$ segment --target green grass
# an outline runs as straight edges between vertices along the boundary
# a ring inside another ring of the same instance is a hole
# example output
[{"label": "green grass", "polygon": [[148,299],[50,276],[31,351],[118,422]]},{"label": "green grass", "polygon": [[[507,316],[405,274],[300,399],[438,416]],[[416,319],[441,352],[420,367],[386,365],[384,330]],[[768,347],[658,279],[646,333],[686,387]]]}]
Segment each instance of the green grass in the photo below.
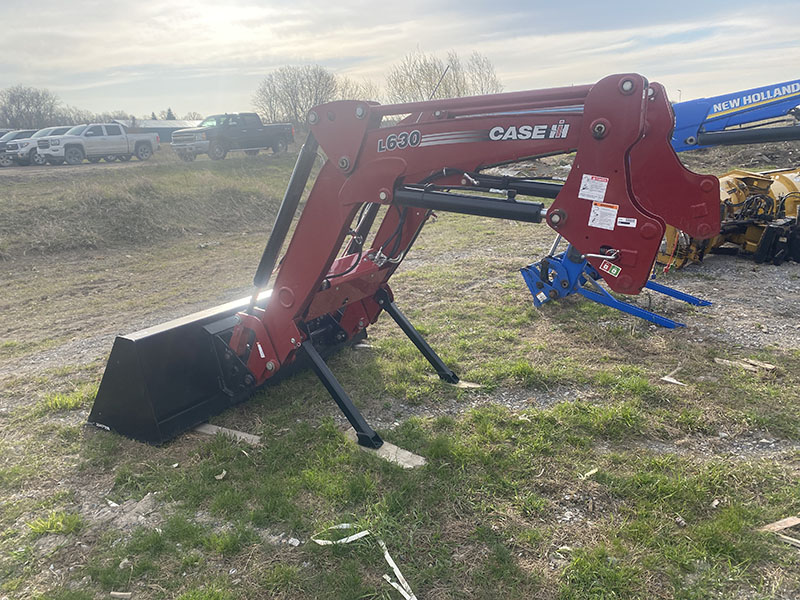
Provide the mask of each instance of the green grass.
[{"label": "green grass", "polygon": [[47,517],[39,518],[32,521],[27,524],[31,532],[36,536],[40,536],[53,533],[56,534],[73,534],[79,532],[84,525],[83,519],[79,515],[62,512],[51,512]]},{"label": "green grass", "polygon": [[[800,440],[798,353],[767,349],[752,356],[779,366],[775,372],[751,374],[713,366],[713,356],[736,357],[743,352],[695,343],[684,334],[655,330],[615,311],[574,297],[535,310],[516,269],[545,251],[549,238],[531,227],[447,214],[424,230],[414,262],[401,266],[392,283],[397,302],[462,379],[482,383],[480,391],[456,389],[439,381],[411,343],[384,317],[370,331],[372,351],[343,351],[328,363],[363,411],[391,424],[394,410],[450,415],[403,417],[383,438],[428,458],[426,467],[408,472],[357,448],[343,436],[328,394],[312,373],[301,373],[217,417],[219,423],[263,436],[257,448],[223,437],[184,436],[155,448],[73,423],[90,405],[103,364],[75,365],[8,380],[13,398],[43,398],[3,415],[6,434],[0,440],[0,524],[0,577],[5,595],[80,600],[126,589],[145,599],[238,600],[245,598],[394,598],[381,576],[389,571],[372,536],[347,546],[318,547],[307,542],[312,534],[340,522],[354,523],[384,540],[418,597],[678,598],[753,597],[773,589],[790,592],[800,585],[798,554],[756,528],[800,510],[795,453],[738,455],[716,437],[723,430],[736,440],[778,436],[786,448]],[[11,210],[17,220],[47,201],[50,223],[59,214],[106,213],[65,243],[65,233],[56,229],[51,245],[17,238],[6,251],[57,252],[91,242],[104,249],[69,274],[14,272],[12,285],[25,301],[7,303],[13,312],[41,301],[76,324],[108,316],[107,308],[144,319],[174,308],[189,297],[202,300],[246,284],[244,257],[258,257],[264,232],[288,176],[291,158],[147,165],[147,172],[128,172],[110,187],[93,174]],[[93,527],[90,514],[110,501],[138,501],[150,492],[158,501],[153,521],[136,528]],[[47,533],[60,533],[81,544],[79,561],[71,544],[44,557],[36,547]],[[19,360],[38,346],[16,334],[0,353]],[[683,388],[659,381],[680,363]],[[253,236],[223,235],[244,223],[256,223]],[[63,569],[64,584],[53,590],[48,565]],[[514,411],[493,402],[508,396],[525,409]],[[44,338],[44,320],[30,334]],[[76,515],[78,497],[88,514]]]},{"label": "green grass", "polygon": [[76,410],[87,407],[93,402],[97,392],[98,384],[83,384],[71,392],[67,393],[55,393],[47,394],[40,403],[40,410],[44,412],[56,412]]}]

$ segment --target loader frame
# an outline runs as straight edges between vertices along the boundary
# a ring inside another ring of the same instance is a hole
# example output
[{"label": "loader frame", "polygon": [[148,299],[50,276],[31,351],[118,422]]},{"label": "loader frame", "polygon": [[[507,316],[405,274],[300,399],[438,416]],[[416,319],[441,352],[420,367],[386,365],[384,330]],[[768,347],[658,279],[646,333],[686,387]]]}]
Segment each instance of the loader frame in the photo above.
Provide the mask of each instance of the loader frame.
[{"label": "loader frame", "polygon": [[[361,337],[385,310],[421,352],[444,382],[458,383],[458,377],[431,348],[396,304],[388,283],[434,210],[535,223],[546,221],[597,269],[604,260],[617,265],[613,276],[600,273],[613,291],[636,295],[646,284],[667,223],[708,238],[720,229],[716,177],[695,174],[682,167],[669,143],[673,117],[663,87],[635,74],[611,75],[592,85],[390,105],[356,101],[333,102],[314,108],[307,117],[311,132],[301,150],[271,234],[256,271],[254,293],[242,310],[192,328],[200,340],[194,346],[217,383],[203,382],[218,404],[240,401],[302,362],[311,366],[355,430],[360,444],[377,449],[382,443],[325,363],[324,354]],[[576,152],[571,171],[549,207],[533,198],[547,197],[548,183],[523,178],[493,177],[481,172],[488,167],[533,157]],[[197,389],[167,400],[149,388],[127,402],[154,405],[164,413],[193,410]],[[105,391],[105,376],[90,420],[118,429],[125,423],[103,421],[102,407],[122,402]],[[326,156],[287,245],[286,241],[320,150]],[[173,390],[180,387],[181,370],[192,366],[167,360],[161,371],[174,373]],[[125,433],[149,441],[164,441],[157,420],[147,435],[129,430]]]}]

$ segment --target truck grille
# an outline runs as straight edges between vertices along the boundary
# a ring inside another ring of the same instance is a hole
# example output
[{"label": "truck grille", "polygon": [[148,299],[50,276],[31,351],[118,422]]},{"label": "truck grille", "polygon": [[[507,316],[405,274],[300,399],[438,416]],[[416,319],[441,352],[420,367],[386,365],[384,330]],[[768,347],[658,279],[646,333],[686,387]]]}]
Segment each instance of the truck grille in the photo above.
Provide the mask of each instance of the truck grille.
[{"label": "truck grille", "polygon": [[189,143],[195,141],[195,134],[191,133],[192,134],[172,134],[172,143]]},{"label": "truck grille", "polygon": [[49,140],[39,140],[37,143],[38,148],[47,149],[51,146]]},{"label": "truck grille", "polygon": [[13,143],[8,143],[6,146],[6,151],[10,152],[13,151],[17,151],[18,149],[18,145],[19,144],[11,142]]}]

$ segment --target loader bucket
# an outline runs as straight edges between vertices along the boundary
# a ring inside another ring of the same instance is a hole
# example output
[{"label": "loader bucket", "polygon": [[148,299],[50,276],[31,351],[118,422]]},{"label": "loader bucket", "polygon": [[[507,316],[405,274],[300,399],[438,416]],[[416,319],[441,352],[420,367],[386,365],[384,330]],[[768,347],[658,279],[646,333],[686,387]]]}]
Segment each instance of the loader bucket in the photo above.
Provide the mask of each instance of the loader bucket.
[{"label": "loader bucket", "polygon": [[212,334],[233,326],[232,321],[237,312],[247,307],[250,298],[245,298],[130,334],[116,338],[88,421],[144,442],[159,444],[205,421],[245,398],[248,394],[232,394],[224,389]]}]

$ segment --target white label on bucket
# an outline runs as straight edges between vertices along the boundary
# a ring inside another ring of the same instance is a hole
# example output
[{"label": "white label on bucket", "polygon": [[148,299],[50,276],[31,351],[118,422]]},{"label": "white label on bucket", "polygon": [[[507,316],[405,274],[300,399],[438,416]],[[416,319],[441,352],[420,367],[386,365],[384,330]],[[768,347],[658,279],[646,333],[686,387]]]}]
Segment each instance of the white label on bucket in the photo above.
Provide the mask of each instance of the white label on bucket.
[{"label": "white label on bucket", "polygon": [[256,344],[260,356],[263,360],[265,358],[265,354],[260,343],[258,341]]},{"label": "white label on bucket", "polygon": [[599,202],[603,201],[605,197],[607,188],[610,179],[606,177],[584,174],[583,173],[580,187],[578,193],[578,198],[588,200]]},{"label": "white label on bucket", "polygon": [[619,206],[618,205],[599,202],[593,202],[588,221],[588,226],[590,227],[613,231],[615,228],[617,214]]}]

